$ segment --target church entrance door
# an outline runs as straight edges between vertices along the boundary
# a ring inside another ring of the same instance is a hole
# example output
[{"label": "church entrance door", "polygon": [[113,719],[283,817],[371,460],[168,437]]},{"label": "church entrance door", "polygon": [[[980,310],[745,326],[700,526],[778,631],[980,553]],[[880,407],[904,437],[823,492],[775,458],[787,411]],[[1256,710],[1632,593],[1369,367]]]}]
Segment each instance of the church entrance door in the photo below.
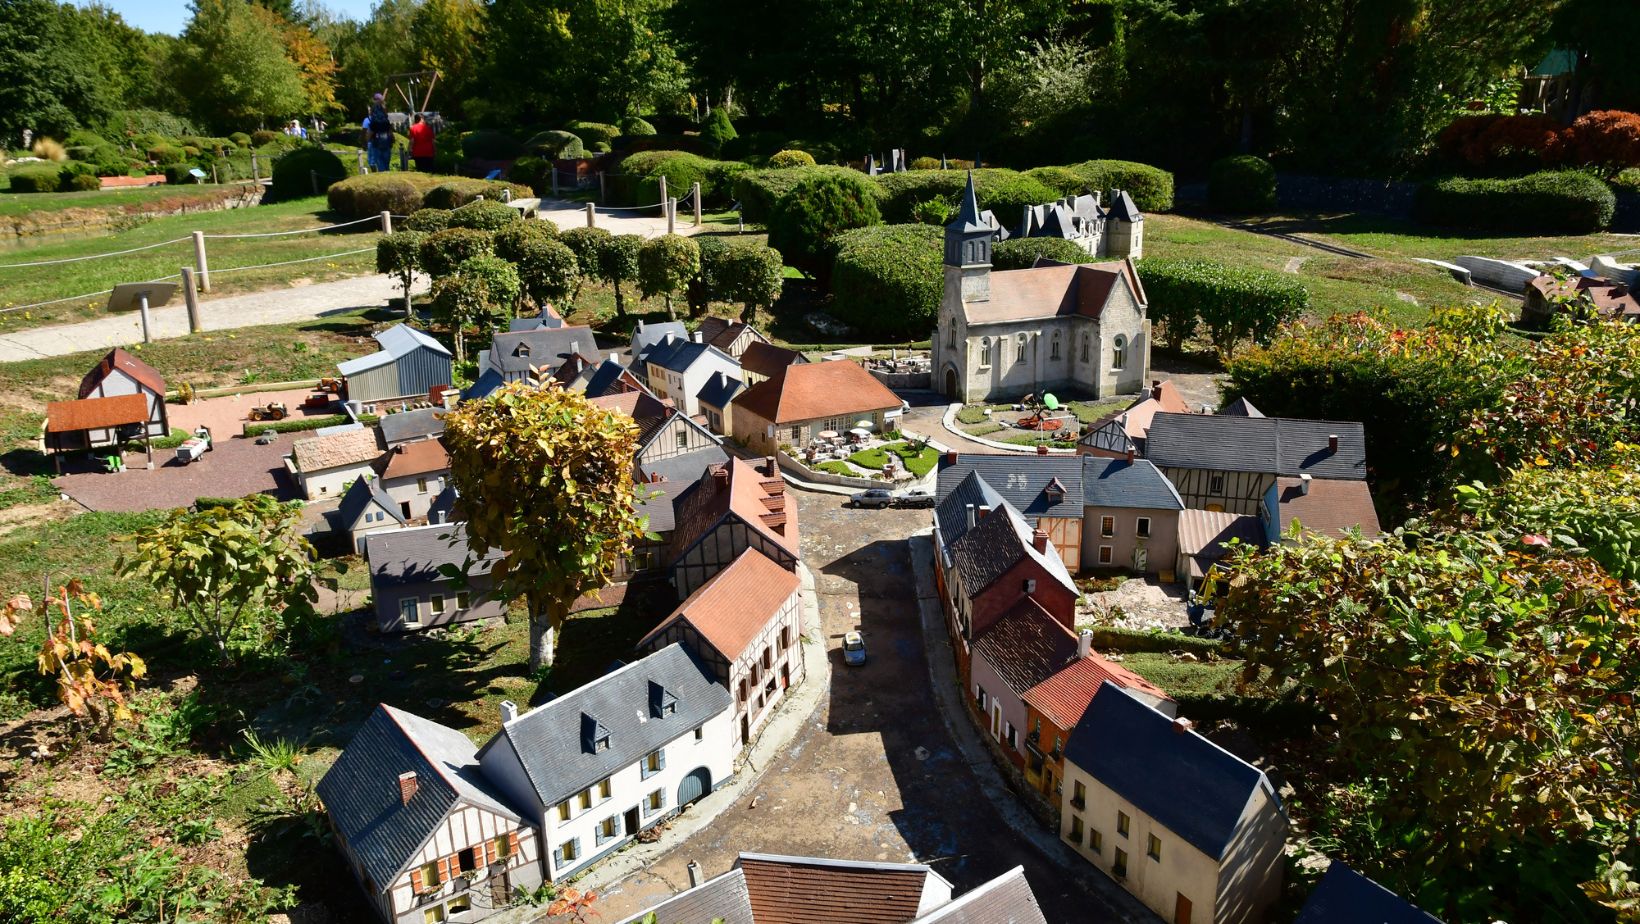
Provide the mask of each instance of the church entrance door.
[{"label": "church entrance door", "polygon": [[945,375],[945,395],[952,400],[960,400],[958,393],[956,371],[951,368],[947,368]]}]

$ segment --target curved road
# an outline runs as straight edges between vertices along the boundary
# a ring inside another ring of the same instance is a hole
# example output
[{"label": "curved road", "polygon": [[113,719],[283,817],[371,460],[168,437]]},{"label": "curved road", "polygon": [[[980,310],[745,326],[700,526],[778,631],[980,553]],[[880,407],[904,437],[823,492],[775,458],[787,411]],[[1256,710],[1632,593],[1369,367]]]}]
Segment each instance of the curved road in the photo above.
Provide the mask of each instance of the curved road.
[{"label": "curved road", "polygon": [[[926,863],[955,884],[959,894],[1015,866],[1022,865],[1049,921],[1103,922],[1125,919],[1097,896],[1088,893],[1007,826],[984,795],[946,729],[934,703],[917,610],[915,586],[905,539],[929,524],[929,510],[849,510],[839,496],[793,491],[799,502],[803,558],[815,575],[825,642],[834,667],[832,684],[805,728],[745,798],[650,867],[604,892],[599,903],[600,918],[615,922],[689,886],[686,863],[697,860],[708,877],[727,871],[740,851]],[[842,633],[858,627],[867,640],[869,661],[862,669],[843,666],[838,649]]]}]

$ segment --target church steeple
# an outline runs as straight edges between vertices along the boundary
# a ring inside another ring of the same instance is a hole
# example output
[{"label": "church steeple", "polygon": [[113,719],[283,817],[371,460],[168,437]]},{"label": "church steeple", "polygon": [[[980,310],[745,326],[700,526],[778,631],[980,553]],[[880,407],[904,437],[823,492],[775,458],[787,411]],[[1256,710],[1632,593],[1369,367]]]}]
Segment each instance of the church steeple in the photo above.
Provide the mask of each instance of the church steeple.
[{"label": "church steeple", "polygon": [[945,227],[945,244],[944,263],[947,269],[960,269],[963,301],[983,301],[988,299],[992,247],[995,230],[982,214],[978,205],[973,173],[969,170],[956,219]]}]

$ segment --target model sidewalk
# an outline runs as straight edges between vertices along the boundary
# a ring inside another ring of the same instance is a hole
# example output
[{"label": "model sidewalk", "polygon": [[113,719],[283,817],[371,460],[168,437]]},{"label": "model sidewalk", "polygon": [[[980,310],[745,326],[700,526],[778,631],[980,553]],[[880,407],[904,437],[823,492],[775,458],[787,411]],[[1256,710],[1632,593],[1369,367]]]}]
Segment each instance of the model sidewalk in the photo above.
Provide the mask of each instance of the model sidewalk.
[{"label": "model sidewalk", "polygon": [[1001,775],[960,699],[965,693],[958,679],[933,572],[933,542],[928,530],[907,539],[915,576],[919,613],[932,688],[943,722],[980,786],[1008,827],[1090,892],[1095,893],[1122,916],[1121,920],[1135,924],[1156,924],[1161,920],[1138,900],[1076,854],[1030,814]]},{"label": "model sidewalk", "polygon": [[[368,275],[322,283],[257,292],[200,301],[202,328],[208,331],[297,322],[361,307],[381,307],[404,293],[398,283],[384,275]],[[85,322],[23,330],[0,337],[0,363],[100,350],[143,342],[139,313],[132,310]],[[155,340],[185,337],[189,333],[186,309],[179,299],[172,305],[152,311],[152,331]],[[412,292],[425,292],[429,286],[426,278],[419,278]]]}]

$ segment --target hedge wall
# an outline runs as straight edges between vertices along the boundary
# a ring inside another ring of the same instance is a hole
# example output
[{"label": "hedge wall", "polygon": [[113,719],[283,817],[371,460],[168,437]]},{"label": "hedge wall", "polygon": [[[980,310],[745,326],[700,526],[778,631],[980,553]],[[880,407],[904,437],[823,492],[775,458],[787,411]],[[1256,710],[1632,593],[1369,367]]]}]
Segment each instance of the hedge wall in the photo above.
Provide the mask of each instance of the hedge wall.
[{"label": "hedge wall", "polygon": [[673,150],[647,150],[635,153],[624,159],[606,179],[606,189],[612,201],[624,206],[650,206],[659,202],[659,177],[666,177],[669,197],[685,200],[693,184],[701,183],[703,204],[720,205],[730,201],[735,173],[751,169],[746,165],[731,161],[718,161],[685,151]]},{"label": "hedge wall", "polygon": [[1310,292],[1296,277],[1273,271],[1197,259],[1146,259],[1139,264],[1140,279],[1148,297],[1151,321],[1162,326],[1162,341],[1176,349],[1198,324],[1206,329],[1216,349],[1227,359],[1233,356],[1236,346],[1245,341],[1268,343],[1281,324],[1297,317],[1309,307]]},{"label": "hedge wall", "polygon": [[1064,168],[1075,172],[1086,188],[1108,193],[1112,189],[1122,189],[1128,192],[1140,210],[1146,212],[1164,212],[1172,209],[1174,198],[1174,178],[1170,172],[1142,163],[1119,160],[1090,160]]},{"label": "hedge wall", "polygon": [[740,201],[743,216],[747,222],[766,223],[772,214],[775,202],[806,178],[819,175],[837,176],[876,197],[880,208],[884,193],[881,187],[860,171],[840,166],[821,165],[812,167],[799,167],[744,171],[735,175],[732,185],[732,196]]},{"label": "hedge wall", "polygon": [[425,197],[430,190],[449,181],[450,177],[416,172],[389,172],[350,177],[329,187],[327,196],[330,209],[351,218],[361,218],[387,211],[393,214],[407,216],[423,207]]},{"label": "hedge wall", "polygon": [[1545,171],[1514,179],[1482,179],[1446,178],[1427,182],[1419,186],[1414,201],[1414,217],[1423,224],[1497,231],[1549,233],[1589,233],[1607,228],[1617,207],[1614,193],[1604,182],[1590,174],[1573,171]]},{"label": "hedge wall", "polygon": [[[881,208],[885,222],[904,223],[913,221],[913,209],[923,201],[939,198],[955,203],[965,187],[967,174],[963,171],[935,170],[879,175],[876,180],[886,194]],[[1049,202],[1061,197],[1057,191],[1037,180],[1013,170],[1001,168],[986,168],[973,171],[979,207],[993,211],[1003,226],[1012,228],[1020,223],[1024,207]]]},{"label": "hedge wall", "polygon": [[1105,626],[1092,627],[1093,636],[1092,645],[1096,650],[1105,651],[1149,652],[1166,653],[1175,652],[1208,653],[1225,653],[1225,646],[1222,641],[1156,631],[1145,631]]},{"label": "hedge wall", "polygon": [[832,274],[833,312],[838,318],[867,334],[914,338],[925,336],[935,326],[943,291],[943,233],[940,228],[919,224],[877,225],[844,232],[835,239],[838,247]]},{"label": "hedge wall", "polygon": [[1252,213],[1270,211],[1276,206],[1276,177],[1274,169],[1268,161],[1254,155],[1237,155],[1216,160],[1210,167],[1207,193],[1210,206],[1217,211],[1235,213]]},{"label": "hedge wall", "polygon": [[1030,238],[1016,238],[997,243],[993,249],[992,266],[994,270],[1028,269],[1034,266],[1039,258],[1065,263],[1080,263],[1095,262],[1095,258],[1071,241],[1054,237],[1034,237]]},{"label": "hedge wall", "polygon": [[534,194],[530,187],[514,183],[476,179],[454,179],[442,176],[442,182],[428,190],[424,198],[424,206],[430,208],[453,209],[473,201],[480,196],[498,201],[502,199],[504,191],[511,188],[513,198],[527,198]]},{"label": "hedge wall", "polygon": [[330,186],[346,179],[348,175],[347,169],[336,155],[316,145],[299,147],[278,158],[272,166],[271,184],[264,201],[274,202],[290,200],[327,192]]}]

